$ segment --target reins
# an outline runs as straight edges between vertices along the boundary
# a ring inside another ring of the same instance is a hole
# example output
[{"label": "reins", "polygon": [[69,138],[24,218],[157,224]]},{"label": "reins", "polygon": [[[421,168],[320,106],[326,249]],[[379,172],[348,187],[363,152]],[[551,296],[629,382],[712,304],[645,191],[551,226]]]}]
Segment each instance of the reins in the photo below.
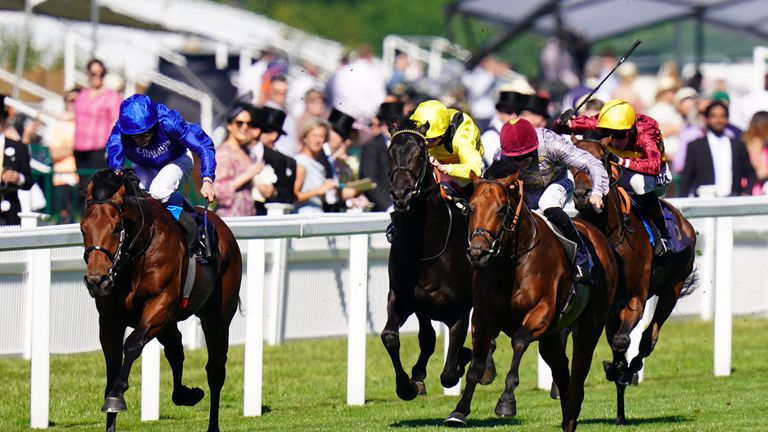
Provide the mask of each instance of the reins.
[{"label": "reins", "polygon": [[[507,233],[515,233],[518,241],[520,233],[518,229],[518,224],[524,201],[524,186],[522,180],[517,179],[515,184],[519,192],[519,199],[514,213],[510,204],[512,201],[511,193],[515,186],[509,188],[498,185],[504,189],[506,200],[504,207],[504,215],[502,219],[501,228],[495,234],[485,228],[479,227],[472,230],[469,236],[468,244],[477,236],[481,236],[490,246],[489,250],[492,256],[496,256],[500,253],[503,240],[503,236]],[[534,245],[522,252],[517,252],[510,257],[514,259],[530,251]],[[511,224],[506,223],[512,215]],[[533,216],[528,208],[529,216]],[[515,243],[519,246],[519,241]],[[537,233],[538,228],[535,227]]]}]

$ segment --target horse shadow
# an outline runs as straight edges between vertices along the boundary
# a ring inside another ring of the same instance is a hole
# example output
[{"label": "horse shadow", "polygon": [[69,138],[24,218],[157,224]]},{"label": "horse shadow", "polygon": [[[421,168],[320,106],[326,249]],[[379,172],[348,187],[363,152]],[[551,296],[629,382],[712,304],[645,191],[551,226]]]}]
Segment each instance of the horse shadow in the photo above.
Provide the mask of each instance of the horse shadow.
[{"label": "horse shadow", "polygon": [[[519,426],[523,424],[523,422],[516,418],[508,418],[489,417],[481,419],[472,419],[472,428],[489,427]],[[423,428],[427,427],[431,428],[443,426],[443,419],[441,418],[427,419],[415,419],[398,421],[389,425],[390,428]]]},{"label": "horse shadow", "polygon": [[[678,424],[683,422],[688,423],[692,421],[690,417],[679,415],[669,415],[667,416],[648,417],[644,418],[634,417],[630,420],[625,421],[627,426],[653,425],[654,424],[660,425],[673,423]],[[598,425],[615,425],[615,418],[587,418],[585,419],[580,419],[578,424],[583,425],[589,424]]]}]

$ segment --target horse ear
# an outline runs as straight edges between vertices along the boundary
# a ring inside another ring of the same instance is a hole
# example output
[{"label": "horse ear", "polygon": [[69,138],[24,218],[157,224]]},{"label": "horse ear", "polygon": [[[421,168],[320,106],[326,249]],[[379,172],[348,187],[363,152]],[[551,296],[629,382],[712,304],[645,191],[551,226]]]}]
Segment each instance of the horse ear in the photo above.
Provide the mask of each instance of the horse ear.
[{"label": "horse ear", "polygon": [[114,202],[119,206],[123,204],[126,193],[125,185],[124,184],[120,186],[120,187],[113,195],[110,199]]},{"label": "horse ear", "polygon": [[430,125],[429,121],[427,121],[423,124],[417,129],[422,135],[426,135],[426,134],[429,129]]},{"label": "horse ear", "polygon": [[509,188],[513,183],[517,181],[520,172],[516,172],[512,174],[502,179],[501,178],[501,183],[507,188]]},{"label": "horse ear", "polygon": [[473,170],[470,170],[470,175],[469,177],[473,185],[476,186],[482,178],[482,177],[477,176]]}]

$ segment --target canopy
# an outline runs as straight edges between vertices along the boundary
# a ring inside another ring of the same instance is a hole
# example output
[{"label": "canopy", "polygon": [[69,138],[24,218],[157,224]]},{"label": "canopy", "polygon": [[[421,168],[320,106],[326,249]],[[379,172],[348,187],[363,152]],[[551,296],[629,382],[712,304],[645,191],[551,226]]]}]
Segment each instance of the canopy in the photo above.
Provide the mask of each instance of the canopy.
[{"label": "canopy", "polygon": [[[37,14],[78,21],[90,21],[94,18],[92,14],[92,0],[30,0],[32,14]],[[103,1],[94,0],[98,4],[97,15],[99,23],[151,30],[162,30],[163,28],[160,24],[144,18],[138,19],[121,11],[119,7]],[[0,10],[25,11],[25,0],[0,0]]]},{"label": "canopy", "polygon": [[[448,6],[448,14],[463,14],[505,25],[511,29],[474,53],[468,62],[469,67],[504,43],[529,30],[548,35],[555,34],[560,24],[580,32],[588,41],[593,42],[666,22],[687,19],[695,19],[700,23],[707,23],[768,39],[768,10],[765,0],[558,0],[516,0],[513,7],[506,0],[460,0]],[[697,40],[697,57],[701,59],[702,41]],[[698,39],[703,37],[699,31]]]}]

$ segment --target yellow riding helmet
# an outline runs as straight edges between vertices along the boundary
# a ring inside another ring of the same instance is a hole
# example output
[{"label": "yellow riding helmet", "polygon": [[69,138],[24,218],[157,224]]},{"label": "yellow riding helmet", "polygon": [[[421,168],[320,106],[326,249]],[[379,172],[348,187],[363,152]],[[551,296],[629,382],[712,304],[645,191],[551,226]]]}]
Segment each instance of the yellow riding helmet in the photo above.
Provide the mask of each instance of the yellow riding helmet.
[{"label": "yellow riding helmet", "polygon": [[634,108],[626,101],[618,99],[614,99],[605,103],[598,116],[597,127],[600,128],[615,130],[625,130],[629,129],[634,125],[636,118],[636,113]]},{"label": "yellow riding helmet", "polygon": [[429,121],[429,128],[425,134],[428,139],[439,137],[445,134],[449,126],[450,118],[449,111],[442,103],[437,100],[430,100],[420,103],[410,118],[420,126]]}]

